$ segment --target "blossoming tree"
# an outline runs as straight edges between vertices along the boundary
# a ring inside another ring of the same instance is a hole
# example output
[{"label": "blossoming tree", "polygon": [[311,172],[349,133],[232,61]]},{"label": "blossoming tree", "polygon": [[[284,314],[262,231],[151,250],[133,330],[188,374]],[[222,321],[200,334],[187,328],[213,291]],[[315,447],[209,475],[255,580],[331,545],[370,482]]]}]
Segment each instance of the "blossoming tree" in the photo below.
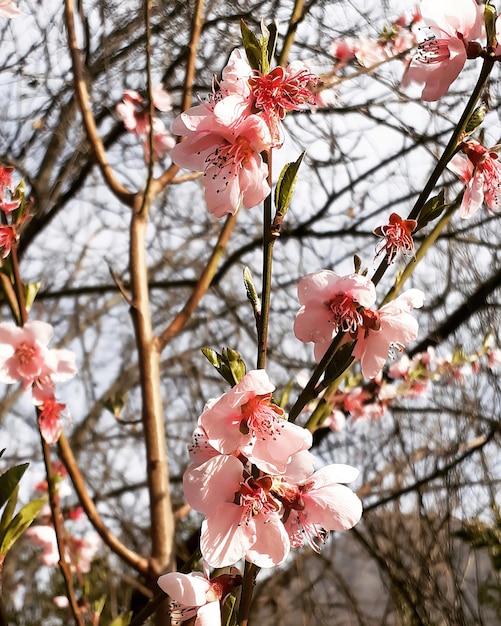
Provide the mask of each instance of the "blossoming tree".
[{"label": "blossoming tree", "polygon": [[[139,2],[134,7],[110,0],[41,8],[36,2],[0,0],[2,89],[8,96],[2,115],[0,167],[1,266],[0,381],[4,385],[0,422],[0,448],[5,471],[0,477],[0,623],[155,624],[247,624],[265,614],[266,589],[293,605],[307,596],[280,582],[295,562],[329,550],[350,541],[381,565],[394,613],[409,623],[434,623],[438,610],[457,624],[484,617],[484,608],[462,599],[462,567],[448,553],[453,537],[495,551],[499,515],[494,482],[498,446],[499,278],[498,214],[499,192],[497,93],[487,88],[501,58],[499,21],[494,3],[440,0],[364,16],[341,3]],[[339,604],[313,586],[314,624],[349,618]],[[354,606],[364,598],[344,561],[326,594],[343,589]],[[419,540],[411,539],[420,558],[417,574],[406,562],[408,518],[419,511]],[[422,583],[422,573],[435,584],[444,562],[456,593],[453,599]],[[20,579],[22,568],[33,572],[30,587]],[[495,593],[487,610],[497,610]]]}]

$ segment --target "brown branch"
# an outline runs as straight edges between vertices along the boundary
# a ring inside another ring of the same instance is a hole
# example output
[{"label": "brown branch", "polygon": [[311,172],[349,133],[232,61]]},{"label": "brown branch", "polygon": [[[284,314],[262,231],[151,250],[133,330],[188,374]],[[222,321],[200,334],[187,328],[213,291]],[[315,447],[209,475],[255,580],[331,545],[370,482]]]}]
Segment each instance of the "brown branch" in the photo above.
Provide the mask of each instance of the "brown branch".
[{"label": "brown branch", "polygon": [[298,24],[304,19],[304,8],[305,0],[296,0],[291,18],[290,17],[287,33],[286,33],[282,49],[279,59],[278,64],[283,67],[287,64],[289,53],[294,41]]},{"label": "brown branch", "polygon": [[501,287],[501,268],[499,268],[491,277],[484,282],[467,298],[465,302],[452,313],[433,331],[408,352],[410,358],[415,355],[426,350],[429,346],[436,347],[471,317],[480,310],[488,306],[487,297]]},{"label": "brown branch", "polygon": [[130,231],[130,249],[129,268],[131,284],[132,305],[130,311],[134,326],[138,355],[142,408],[142,415],[147,461],[147,475],[150,504],[151,545],[150,575],[154,576],[174,568],[174,529],[175,525],[170,492],[169,475],[161,393],[160,362],[159,343],[153,333],[148,282],[148,270],[146,256],[146,233],[148,222],[148,206],[137,196],[132,216]]},{"label": "brown branch", "polygon": [[159,350],[162,351],[170,340],[179,333],[186,324],[197,307],[202,298],[207,291],[216,272],[220,259],[223,254],[235,225],[237,214],[228,216],[228,217],[220,233],[218,240],[206,265],[188,300],[183,308],[177,315],[168,327],[162,333],[158,339]]},{"label": "brown branch", "polygon": [[106,545],[118,556],[137,571],[145,575],[148,573],[148,562],[146,558],[142,557],[126,546],[110,531],[103,521],[94,502],[88,492],[85,483],[70,445],[63,433],[58,442],[60,456],[74,486],[80,502],[89,520]]},{"label": "brown branch", "polygon": [[[194,14],[192,22],[190,41],[188,45],[188,54],[181,106],[182,112],[191,106],[193,94],[193,87],[196,70],[196,62],[204,18],[204,0],[197,0]],[[173,164],[159,178],[155,180],[155,187],[156,193],[160,193],[165,187],[173,181],[180,168]]]},{"label": "brown branch", "polygon": [[41,435],[42,448],[47,478],[49,497],[49,501],[59,554],[59,566],[65,582],[66,593],[75,622],[79,626],[84,626],[84,620],[78,605],[73,584],[73,577],[66,556],[66,549],[65,532],[62,513],[60,508],[52,471],[49,446]]},{"label": "brown branch", "polygon": [[134,194],[125,188],[116,178],[111,167],[108,163],[104,146],[98,133],[96,123],[91,108],[89,94],[84,76],[84,72],[81,57],[81,52],[78,47],[75,26],[73,0],[65,0],[65,18],[68,37],[68,41],[72,62],[72,67],[76,93],[88,139],[95,155],[102,174],[111,191],[126,205],[132,206]]}]

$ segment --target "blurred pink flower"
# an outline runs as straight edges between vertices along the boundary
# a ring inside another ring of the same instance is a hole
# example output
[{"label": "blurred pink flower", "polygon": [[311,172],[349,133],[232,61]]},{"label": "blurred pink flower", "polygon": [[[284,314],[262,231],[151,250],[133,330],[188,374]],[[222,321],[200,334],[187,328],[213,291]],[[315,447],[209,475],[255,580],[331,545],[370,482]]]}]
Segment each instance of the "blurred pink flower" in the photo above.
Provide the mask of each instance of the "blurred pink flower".
[{"label": "blurred pink flower", "polygon": [[422,0],[420,7],[422,18],[433,34],[433,38],[421,43],[417,52],[405,73],[401,84],[405,86],[412,82],[425,83],[421,98],[426,101],[436,101],[444,95],[462,70],[467,58],[473,58],[478,55],[481,46],[477,43],[471,43],[484,36],[484,28],[483,5],[479,5],[473,0]]},{"label": "blurred pink flower", "polygon": [[500,210],[501,182],[501,164],[498,159],[498,154],[486,148],[476,140],[472,139],[462,144],[462,150],[464,154],[456,154],[448,164],[448,168],[462,179],[466,186],[460,209],[460,216],[465,219],[469,218],[479,210],[483,203],[492,211]]},{"label": "blurred pink flower", "polygon": [[174,121],[173,130],[175,134],[187,136],[184,141],[176,145],[172,151],[172,160],[181,167],[204,172],[203,182],[207,206],[210,212],[217,217],[235,213],[241,204],[248,209],[258,204],[269,194],[270,190],[267,180],[268,168],[259,154],[271,146],[271,136],[265,121],[257,115],[242,116],[242,107],[247,106],[241,96],[234,95],[225,97],[211,105],[202,105],[194,107],[183,113]]},{"label": "blurred pink flower", "polygon": [[10,322],[0,323],[0,381],[9,385],[22,380],[25,389],[29,386],[42,374],[44,367],[49,359],[49,351],[47,346],[53,335],[53,329],[49,324],[39,321],[27,322],[22,328]]},{"label": "blurred pink flower", "polygon": [[369,278],[358,274],[340,276],[329,270],[321,270],[304,276],[298,283],[298,296],[301,307],[295,318],[294,327],[295,336],[302,342],[315,342],[315,358],[319,361],[327,349],[334,336],[340,331],[351,333],[355,333],[360,325],[364,325],[364,308],[374,304],[376,297],[375,287]]},{"label": "blurred pink flower", "polygon": [[0,0],[0,17],[5,18],[10,18],[15,17],[21,14],[21,11],[17,7],[15,0]]},{"label": "blurred pink flower", "polygon": [[53,567],[57,565],[59,561],[59,551],[57,543],[56,534],[52,525],[35,525],[30,527],[26,530],[26,534],[33,542],[38,547],[42,548],[42,552],[40,556],[43,564],[50,567]]},{"label": "blurred pink flower", "polygon": [[40,431],[44,439],[49,445],[57,442],[62,432],[62,427],[61,418],[65,417],[69,418],[69,413],[65,404],[58,403],[54,397],[45,400],[40,408],[40,411],[38,415],[38,420]]},{"label": "blurred pink flower", "polygon": [[382,369],[388,357],[389,349],[391,345],[401,349],[417,337],[418,329],[418,321],[409,314],[412,309],[422,307],[424,300],[424,293],[417,289],[410,289],[391,302],[385,305],[375,312],[379,322],[376,329],[359,328],[358,332],[357,341],[352,353],[354,357],[360,360],[363,375],[368,378],[374,378]]},{"label": "blurred pink flower", "polygon": [[199,419],[199,424],[207,434],[208,443],[222,454],[241,453],[264,472],[280,474],[285,472],[292,455],[300,451],[310,448],[312,443],[311,433],[305,429],[287,421],[283,410],[272,402],[271,395],[275,388],[270,381],[265,370],[254,370],[247,373],[236,386],[219,398],[209,402]]}]

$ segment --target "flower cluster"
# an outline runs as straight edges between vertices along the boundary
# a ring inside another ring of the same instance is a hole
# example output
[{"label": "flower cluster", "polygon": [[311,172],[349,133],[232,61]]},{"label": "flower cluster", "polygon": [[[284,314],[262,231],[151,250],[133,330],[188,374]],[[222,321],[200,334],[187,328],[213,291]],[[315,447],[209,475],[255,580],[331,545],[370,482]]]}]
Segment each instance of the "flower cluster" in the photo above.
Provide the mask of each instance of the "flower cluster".
[{"label": "flower cluster", "polygon": [[298,285],[298,296],[301,307],[294,322],[294,332],[299,341],[315,343],[314,353],[317,361],[321,360],[333,339],[340,332],[346,333],[346,340],[356,340],[352,355],[360,361],[363,375],[368,378],[375,378],[383,367],[387,359],[390,346],[396,347],[400,350],[417,337],[418,323],[410,313],[414,308],[422,307],[424,295],[420,290],[410,289],[394,300],[377,310],[369,308],[375,303],[376,297],[375,287],[369,278],[356,273],[341,277],[329,270],[321,270],[310,274],[301,279]]},{"label": "flower cluster", "polygon": [[14,168],[0,165],[0,210],[3,215],[0,226],[0,250],[2,250],[2,258],[6,258],[10,253],[13,245],[17,242],[19,237],[18,226],[12,218],[13,212],[20,208],[21,203],[21,199],[13,183],[12,176]]},{"label": "flower cluster", "polygon": [[[124,124],[127,131],[134,133],[142,140],[146,160],[148,163],[150,156],[150,121],[147,101],[137,92],[133,90],[125,90],[122,101],[116,107],[117,114]],[[166,152],[171,150],[174,146],[176,141],[167,130],[162,120],[155,117],[153,121],[153,150],[155,159],[162,158]],[[172,108],[170,96],[160,85],[156,85],[152,91],[152,98],[155,109],[162,112],[169,112]]]},{"label": "flower cluster", "polygon": [[368,37],[356,38],[345,38],[332,41],[331,52],[337,63],[331,73],[335,73],[352,61],[357,61],[362,67],[370,67],[391,59],[411,50],[417,43],[416,30],[421,18],[419,10],[415,10],[411,16],[402,15],[382,30],[380,37],[376,40]]},{"label": "flower cluster", "polygon": [[312,443],[311,432],[287,421],[283,410],[273,403],[271,395],[274,389],[264,369],[249,372],[228,392],[208,403],[199,419],[190,450],[191,462],[183,477],[185,497],[192,508],[204,514],[200,546],[203,557],[210,567],[223,567],[233,565],[242,558],[261,567],[273,567],[283,562],[292,547],[299,547],[307,543],[318,550],[328,531],[349,529],[360,520],[362,509],[361,502],[351,490],[342,484],[353,481],[358,475],[357,469],[344,465],[331,465],[313,473],[313,458],[308,450]]},{"label": "flower cluster", "polygon": [[484,203],[490,211],[499,211],[500,207],[501,185],[501,164],[498,159],[498,155],[495,151],[490,150],[474,139],[461,143],[462,154],[456,154],[448,164],[448,168],[456,174],[466,185],[460,209],[460,217],[469,219]]},{"label": "flower cluster", "polygon": [[[88,530],[84,525],[85,517],[80,506],[67,505],[61,508],[65,519],[70,521],[72,528],[71,534],[65,525],[65,540],[68,552],[66,558],[71,564],[73,570],[83,575],[90,571],[92,561],[101,546],[101,541],[96,532]],[[26,536],[30,538],[34,545],[41,548],[40,559],[43,564],[49,567],[56,567],[60,559],[56,533],[52,521],[52,514],[49,505],[45,505],[41,510],[37,518],[37,523],[29,527],[26,532]],[[73,492],[67,480],[67,473],[65,468],[59,461],[53,465],[56,493],[60,501],[72,496]],[[48,494],[48,486],[46,481],[42,481],[35,486],[35,490],[39,496]]]},{"label": "flower cluster", "polygon": [[0,382],[7,384],[22,382],[24,390],[31,389],[33,401],[38,408],[38,419],[41,432],[47,443],[56,443],[62,431],[61,417],[67,414],[66,405],[56,402],[55,389],[56,383],[70,380],[77,372],[74,353],[66,349],[49,349],[48,345],[54,335],[51,325],[41,321],[26,322],[21,328],[10,322],[0,322]]},{"label": "flower cluster", "polygon": [[303,62],[296,61],[284,68],[278,67],[265,74],[252,69],[240,50],[234,50],[222,74],[222,81],[215,83],[212,96],[206,101],[184,112],[174,121],[173,132],[184,136],[185,140],[175,146],[172,152],[172,160],[181,167],[202,172],[206,203],[209,211],[217,217],[235,213],[241,205],[250,208],[260,203],[270,192],[268,181],[268,168],[260,153],[280,146],[282,141],[281,122],[287,112],[300,110],[305,105],[314,107],[318,100],[313,91],[318,79]]},{"label": "flower cluster", "polygon": [[320,426],[338,433],[344,428],[348,419],[352,422],[359,420],[379,420],[388,408],[392,406],[397,399],[414,398],[427,394],[431,383],[435,384],[439,383],[450,384],[455,381],[461,383],[465,377],[479,371],[484,360],[489,368],[497,368],[501,360],[501,351],[486,345],[478,352],[466,355],[460,351],[449,356],[438,356],[433,348],[429,347],[426,352],[416,354],[411,358],[404,354],[399,360],[390,364],[384,372],[368,382],[361,382],[356,378],[346,378],[344,390],[338,391],[330,400],[331,412]]}]

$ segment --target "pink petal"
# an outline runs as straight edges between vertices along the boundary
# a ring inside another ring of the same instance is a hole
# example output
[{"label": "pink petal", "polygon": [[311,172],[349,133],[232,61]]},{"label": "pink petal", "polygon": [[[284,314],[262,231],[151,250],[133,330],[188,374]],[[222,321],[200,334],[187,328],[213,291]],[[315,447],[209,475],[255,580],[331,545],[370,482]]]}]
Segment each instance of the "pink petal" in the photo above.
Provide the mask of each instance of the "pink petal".
[{"label": "pink petal", "polygon": [[176,572],[172,572],[159,577],[157,583],[159,587],[175,601],[183,605],[190,606],[201,606],[207,603],[206,593],[210,590],[211,586],[210,582],[201,574],[194,573],[186,574]]},{"label": "pink petal", "polygon": [[238,505],[230,503],[222,503],[217,506],[213,514],[207,517],[202,524],[202,531],[200,543],[200,548],[204,558],[211,567],[224,567],[235,564],[239,560],[244,557],[256,540],[256,526],[254,518],[242,523],[243,508]]},{"label": "pink petal", "polygon": [[220,503],[233,501],[235,493],[239,490],[243,469],[242,463],[235,456],[225,456],[221,455],[210,459],[198,467],[189,467],[185,472],[183,478],[183,484],[185,496],[189,504],[196,510],[205,514],[212,513]]},{"label": "pink petal", "polygon": [[278,515],[258,515],[254,518],[256,525],[256,539],[252,546],[247,552],[245,556],[246,560],[260,567],[275,567],[281,564],[285,560],[289,553],[290,549],[290,541],[289,536],[285,528]]}]

